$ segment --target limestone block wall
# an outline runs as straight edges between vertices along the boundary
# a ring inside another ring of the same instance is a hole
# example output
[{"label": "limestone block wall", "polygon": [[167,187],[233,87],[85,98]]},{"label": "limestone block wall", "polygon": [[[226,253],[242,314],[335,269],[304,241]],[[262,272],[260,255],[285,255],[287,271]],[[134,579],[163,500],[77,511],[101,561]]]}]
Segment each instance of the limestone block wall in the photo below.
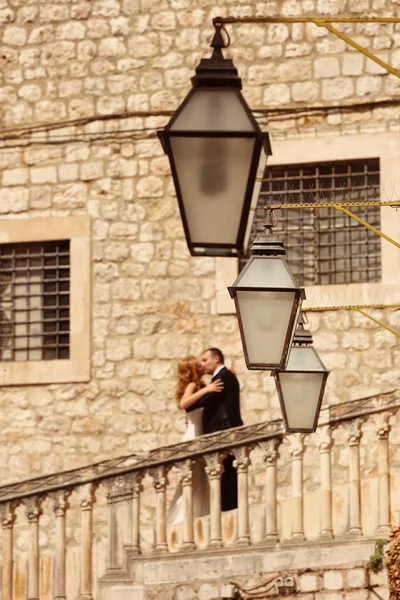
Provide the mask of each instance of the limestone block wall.
[{"label": "limestone block wall", "polygon": [[[190,79],[200,58],[209,54],[212,17],[221,14],[252,15],[367,14],[396,14],[396,5],[388,0],[246,2],[199,0],[81,0],[66,2],[4,0],[0,2],[1,39],[0,138],[0,220],[40,219],[46,229],[46,219],[89,214],[92,223],[91,250],[91,381],[64,384],[16,385],[0,388],[0,482],[4,482],[70,467],[179,440],[186,425],[174,402],[177,360],[189,354],[199,355],[209,345],[219,345],[241,381],[244,422],[248,424],[281,416],[270,373],[246,372],[235,315],[219,315],[217,309],[218,272],[214,258],[191,258],[187,250],[168,163],[153,132],[167,122],[157,111],[174,111],[189,89]],[[317,26],[276,24],[269,26],[240,25],[229,28],[232,43],[226,54],[234,59],[243,80],[245,96],[252,109],[325,107],[324,112],[291,115],[273,114],[259,122],[271,132],[272,143],[281,138],[314,140],[323,136],[350,136],[356,132],[398,131],[399,109],[386,102],[397,98],[399,81]],[[399,385],[399,340],[353,312],[309,314],[316,347],[331,373],[325,402],[336,403],[394,389]],[[358,41],[396,66],[400,63],[400,26],[355,24],[342,27]],[[371,313],[391,326],[400,328],[400,313],[389,309]],[[342,110],[340,104],[365,103],[364,107]],[[62,129],[52,128],[59,121],[67,121]],[[137,111],[150,111],[150,116],[137,115]]]}]

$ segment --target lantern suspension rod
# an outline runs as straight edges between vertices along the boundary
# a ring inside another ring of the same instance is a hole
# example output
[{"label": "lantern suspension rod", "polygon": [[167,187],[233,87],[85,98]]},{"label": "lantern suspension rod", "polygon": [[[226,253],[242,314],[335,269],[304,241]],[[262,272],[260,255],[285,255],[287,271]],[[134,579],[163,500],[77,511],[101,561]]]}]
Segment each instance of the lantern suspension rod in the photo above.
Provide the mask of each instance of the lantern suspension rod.
[{"label": "lantern suspension rod", "polygon": [[329,23],[400,23],[400,17],[343,17],[331,16],[327,17],[313,16],[308,17],[217,17],[213,19],[213,24],[233,24],[237,23],[246,24],[293,23],[313,23],[319,27],[323,27],[353,47],[358,51],[381,66],[390,73],[400,78],[400,72],[396,69],[365,48],[361,46],[350,37],[333,26]]}]

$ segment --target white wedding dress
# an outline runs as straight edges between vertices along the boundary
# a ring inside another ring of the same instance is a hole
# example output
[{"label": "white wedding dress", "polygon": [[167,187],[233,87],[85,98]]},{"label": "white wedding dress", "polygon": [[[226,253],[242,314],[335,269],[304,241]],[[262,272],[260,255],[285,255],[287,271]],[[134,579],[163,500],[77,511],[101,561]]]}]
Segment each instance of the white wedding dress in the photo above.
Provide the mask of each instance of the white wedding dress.
[{"label": "white wedding dress", "polygon": [[[194,518],[210,514],[210,498],[208,478],[201,460],[197,460],[193,469],[192,482],[193,514]],[[179,481],[174,493],[168,513],[168,524],[173,525],[184,522],[184,504],[182,486],[181,480]],[[203,408],[199,408],[186,413],[187,425],[182,441],[188,441],[196,438],[202,435],[203,431],[202,424],[202,418]]]}]

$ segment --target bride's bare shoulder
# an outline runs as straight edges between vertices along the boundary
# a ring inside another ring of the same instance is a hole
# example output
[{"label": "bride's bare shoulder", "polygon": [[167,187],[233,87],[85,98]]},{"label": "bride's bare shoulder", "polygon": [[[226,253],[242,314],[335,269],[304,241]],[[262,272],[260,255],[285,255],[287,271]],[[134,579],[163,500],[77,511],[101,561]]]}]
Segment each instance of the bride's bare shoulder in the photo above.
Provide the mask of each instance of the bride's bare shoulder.
[{"label": "bride's bare shoulder", "polygon": [[191,382],[186,386],[184,394],[185,393],[192,393],[196,390],[196,386],[195,382]]}]

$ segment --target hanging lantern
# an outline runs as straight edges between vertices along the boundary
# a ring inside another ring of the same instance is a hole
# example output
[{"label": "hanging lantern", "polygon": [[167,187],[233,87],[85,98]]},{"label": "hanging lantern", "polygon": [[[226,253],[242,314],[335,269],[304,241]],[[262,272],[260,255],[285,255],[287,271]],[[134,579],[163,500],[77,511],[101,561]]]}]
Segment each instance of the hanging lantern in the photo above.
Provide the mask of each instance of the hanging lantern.
[{"label": "hanging lantern", "polygon": [[312,344],[312,334],[304,328],[303,314],[299,318],[299,323],[296,331],[287,366],[285,370],[273,372],[278,393],[286,431],[291,432],[314,432],[317,425],[325,388],[329,372],[323,364]]},{"label": "hanging lantern", "polygon": [[298,286],[286,260],[283,243],[272,235],[273,220],[271,209],[267,213],[263,234],[258,235],[251,249],[251,257],[234,283],[228,290],[235,303],[246,365],[248,369],[278,369],[283,370],[286,366],[302,302],[305,297],[304,289]]},{"label": "hanging lantern", "polygon": [[262,175],[267,158],[271,151],[268,134],[262,132],[241,93],[242,82],[231,60],[223,57],[222,50],[224,42],[221,32],[221,24],[215,24],[216,31],[211,45],[214,49],[212,57],[201,61],[192,80],[193,87],[164,130],[158,132],[158,136],[169,159],[187,243],[192,255],[215,256],[241,256],[245,251],[259,192],[256,181],[257,171]]}]

